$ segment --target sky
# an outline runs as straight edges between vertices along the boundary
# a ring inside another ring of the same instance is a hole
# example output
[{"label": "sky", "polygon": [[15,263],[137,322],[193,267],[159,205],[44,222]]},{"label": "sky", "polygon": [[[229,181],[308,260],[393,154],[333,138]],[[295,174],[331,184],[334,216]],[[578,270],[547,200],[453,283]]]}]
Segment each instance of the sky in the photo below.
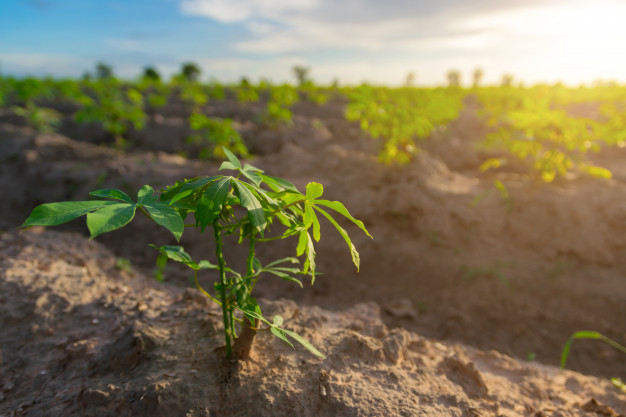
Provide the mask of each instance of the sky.
[{"label": "sky", "polygon": [[446,73],[451,70],[460,71],[463,85],[470,85],[475,68],[484,70],[484,83],[499,83],[505,73],[526,84],[563,82],[572,86],[602,80],[626,81],[626,0],[371,0],[0,0],[0,73],[18,76],[78,77],[102,61],[112,66],[117,76],[130,79],[138,77],[146,66],[154,66],[165,78],[175,74],[184,62],[194,62],[202,68],[204,81],[212,77],[224,82],[235,82],[244,76],[253,81],[265,78],[275,82],[295,81],[291,69],[296,65],[309,67],[311,77],[318,83],[329,83],[336,79],[342,84],[371,83],[389,85],[401,85],[410,71],[416,74],[416,85],[443,85],[447,83]]}]

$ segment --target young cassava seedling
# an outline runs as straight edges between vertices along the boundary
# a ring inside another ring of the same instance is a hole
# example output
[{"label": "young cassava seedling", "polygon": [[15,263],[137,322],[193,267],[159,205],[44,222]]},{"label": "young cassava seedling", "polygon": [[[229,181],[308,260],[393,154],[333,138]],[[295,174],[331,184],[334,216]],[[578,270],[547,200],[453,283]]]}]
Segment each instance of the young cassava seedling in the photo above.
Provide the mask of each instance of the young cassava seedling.
[{"label": "young cassava seedling", "polygon": [[[282,327],[283,319],[277,315],[270,321],[263,316],[260,306],[251,294],[261,274],[266,273],[303,286],[298,276],[309,275],[314,283],[316,270],[314,241],[320,241],[320,223],[317,215],[325,217],[338,231],[348,246],[354,263],[358,271],[360,260],[359,255],[348,234],[331,215],[330,209],[350,220],[371,237],[362,222],[354,218],[341,202],[321,199],[324,186],[314,182],[308,183],[304,195],[291,183],[283,179],[267,175],[261,170],[248,164],[243,165],[229,149],[223,149],[228,160],[222,163],[220,170],[236,171],[235,176],[227,175],[206,176],[183,180],[156,193],[151,186],[145,185],[139,190],[136,203],[124,192],[114,189],[102,189],[89,193],[94,199],[89,201],[49,203],[35,207],[21,227],[59,225],[84,215],[92,238],[128,225],[138,210],[159,225],[165,227],[179,241],[186,227],[196,227],[203,233],[211,229],[215,245],[216,264],[206,260],[195,262],[182,246],[153,246],[159,250],[158,264],[162,267],[168,259],[183,263],[192,269],[198,290],[222,307],[226,355],[244,359],[248,356],[254,336],[261,322],[277,337],[291,345],[288,336],[301,344],[315,355],[323,357],[322,353],[299,335]],[[302,266],[296,257],[288,257],[264,264],[255,256],[257,245],[297,236],[296,255],[305,257]],[[223,251],[223,235],[237,235],[239,244],[248,244],[248,251],[245,274],[227,267]],[[219,279],[214,286],[214,291],[207,291],[198,282],[198,271],[205,269],[218,271]],[[278,222],[283,233],[270,235],[270,226]],[[241,334],[236,338],[236,321],[241,321]],[[193,221],[184,222],[192,213]],[[240,320],[235,313],[243,316]]]}]

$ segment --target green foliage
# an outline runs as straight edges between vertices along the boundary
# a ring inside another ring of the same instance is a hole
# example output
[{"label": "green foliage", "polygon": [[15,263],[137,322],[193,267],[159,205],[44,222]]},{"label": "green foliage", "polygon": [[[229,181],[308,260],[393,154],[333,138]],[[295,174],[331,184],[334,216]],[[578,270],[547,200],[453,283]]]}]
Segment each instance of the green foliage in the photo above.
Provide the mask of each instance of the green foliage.
[{"label": "green foliage", "polygon": [[297,91],[293,86],[287,85],[282,85],[280,86],[273,86],[270,91],[270,97],[268,101],[265,113],[263,116],[263,121],[273,126],[284,124],[291,124],[293,115],[290,107],[300,99]]},{"label": "green foliage", "polygon": [[[236,336],[236,322],[241,321],[236,314],[243,315],[242,328],[248,328],[247,321],[255,331],[259,322],[264,323],[272,334],[290,344],[290,338],[300,343],[314,354],[323,357],[321,353],[302,337],[282,327],[284,319],[275,315],[271,322],[263,316],[260,306],[251,294],[261,274],[270,275],[302,286],[301,277],[307,275],[314,281],[317,270],[315,260],[315,243],[322,237],[318,214],[327,219],[345,240],[357,269],[360,263],[359,255],[346,231],[337,222],[331,213],[343,216],[369,235],[363,223],[352,216],[341,202],[321,199],[324,186],[314,182],[307,184],[305,193],[301,193],[291,182],[265,174],[262,170],[247,164],[243,165],[229,150],[223,149],[228,160],[222,163],[220,170],[234,171],[234,175],[220,175],[196,178],[180,181],[156,194],[150,186],[145,186],[138,192],[136,202],[120,190],[104,189],[89,193],[95,200],[76,202],[65,202],[44,204],[36,207],[21,227],[59,225],[86,214],[88,227],[92,237],[121,228],[131,221],[138,210],[159,225],[168,229],[178,241],[186,226],[198,228],[202,233],[211,228],[215,244],[215,261],[204,260],[196,261],[180,246],[153,246],[159,250],[158,264],[162,267],[168,259],[184,264],[193,270],[197,289],[222,307],[227,357],[232,355],[232,342]],[[296,256],[305,258],[303,264],[295,257],[282,258],[264,265],[255,255],[258,244],[289,238],[297,237]],[[227,266],[223,250],[224,235],[236,235],[240,244],[247,243],[248,253],[245,273],[240,273]],[[212,291],[201,286],[197,273],[204,270],[218,271],[219,279]],[[192,216],[191,222],[185,226],[184,219]],[[274,226],[279,227],[283,232],[275,233]]]},{"label": "green foliage", "polygon": [[223,149],[227,149],[230,151],[243,157],[248,156],[248,150],[240,134],[232,126],[234,120],[226,118],[222,119],[214,118],[210,118],[203,114],[199,113],[194,113],[189,117],[189,122],[192,129],[199,132],[186,140],[190,143],[197,143],[206,144],[210,145],[200,151],[199,158],[208,159],[212,157],[224,158],[225,156]]},{"label": "green foliage", "polygon": [[379,159],[385,163],[396,162],[402,164],[407,163],[420,151],[415,139],[423,139],[428,137],[435,128],[448,123],[457,117],[462,107],[462,101],[465,93],[459,89],[429,89],[407,88],[393,89],[363,85],[349,92],[350,102],[347,107],[345,115],[348,120],[359,122],[362,130],[368,132],[372,138],[382,140],[382,149],[379,154]]},{"label": "green foliage", "polygon": [[191,81],[184,81],[179,82],[180,94],[181,99],[186,102],[191,104],[193,108],[193,111],[199,111],[200,107],[206,104],[209,98],[207,93],[204,88],[200,83]]},{"label": "green foliage", "polygon": [[88,83],[86,87],[90,90],[91,96],[85,96],[83,103],[84,107],[77,112],[75,116],[76,120],[81,123],[89,123],[96,122],[101,123],[104,129],[115,137],[116,146],[121,147],[124,143],[123,136],[131,125],[138,130],[142,129],[146,119],[146,115],[143,109],[144,101],[142,93],[134,88],[123,88],[115,78]]},{"label": "green foliage", "polygon": [[13,110],[16,114],[25,118],[30,126],[40,132],[47,133],[56,131],[60,123],[61,115],[53,109],[40,107],[36,105],[30,100],[24,107],[14,106]]},{"label": "green foliage", "polygon": [[260,98],[258,91],[252,86],[248,83],[241,83],[235,90],[238,102],[243,104],[247,103],[258,102]]},{"label": "green foliage", "polygon": [[[521,161],[527,165],[529,171],[534,173],[545,182],[552,182],[558,177],[562,177],[573,171],[582,172],[594,177],[611,178],[611,172],[605,168],[589,165],[586,156],[589,152],[600,150],[603,144],[619,142],[623,131],[626,139],[626,128],[615,128],[622,123],[617,115],[613,115],[614,124],[603,124],[588,118],[571,116],[565,108],[558,106],[564,101],[563,90],[559,87],[552,88],[539,86],[529,89],[508,87],[477,89],[477,95],[483,106],[483,116],[494,131],[489,133],[481,145],[484,149],[499,152],[506,152],[504,156],[487,159],[480,168],[483,171],[498,168],[510,162],[511,158]],[[612,111],[607,107],[607,114]]]}]

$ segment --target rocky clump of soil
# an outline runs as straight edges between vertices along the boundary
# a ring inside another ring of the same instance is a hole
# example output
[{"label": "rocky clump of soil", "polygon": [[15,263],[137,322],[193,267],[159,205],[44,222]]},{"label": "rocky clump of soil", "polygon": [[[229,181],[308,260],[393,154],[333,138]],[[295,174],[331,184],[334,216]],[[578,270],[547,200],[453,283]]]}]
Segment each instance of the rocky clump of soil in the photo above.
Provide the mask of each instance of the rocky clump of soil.
[{"label": "rocky clump of soil", "polygon": [[626,411],[626,396],[604,379],[533,363],[522,363],[495,351],[482,351],[456,343],[436,341],[402,328],[390,328],[381,320],[381,308],[375,303],[354,304],[341,311],[330,311],[316,306],[302,307],[290,300],[261,301],[267,314],[280,314],[286,319],[287,327],[305,336],[328,356],[323,360],[298,347],[294,350],[265,331],[256,336],[250,361],[234,362],[224,360],[219,310],[197,291],[164,284],[117,266],[115,256],[101,245],[78,235],[35,229],[29,232],[0,234],[0,416],[270,416],[623,416]]}]

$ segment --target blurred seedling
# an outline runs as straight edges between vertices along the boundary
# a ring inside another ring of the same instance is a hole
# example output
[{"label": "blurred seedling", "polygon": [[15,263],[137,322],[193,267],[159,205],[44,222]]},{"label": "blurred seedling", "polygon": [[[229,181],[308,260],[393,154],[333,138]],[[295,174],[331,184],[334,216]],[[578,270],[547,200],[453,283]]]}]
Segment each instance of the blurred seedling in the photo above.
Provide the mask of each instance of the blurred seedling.
[{"label": "blurred seedling", "polygon": [[24,117],[29,125],[39,132],[48,133],[55,132],[60,124],[61,116],[56,110],[35,105],[33,101],[28,101],[25,106],[13,106],[13,112],[19,116]]},{"label": "blurred seedling", "polygon": [[119,258],[116,258],[116,265],[115,265],[117,269],[127,274],[131,275],[134,273],[131,262],[129,259],[121,257],[117,257]]},{"label": "blurred seedling", "polygon": [[[506,208],[507,213],[511,212],[513,208],[513,200],[507,188],[500,180],[496,179],[493,183],[494,187],[497,192],[500,199],[504,204]],[[472,199],[470,203],[470,207],[474,208],[489,196],[493,194],[494,190],[491,188],[480,193]]]},{"label": "blurred seedling", "polygon": [[482,266],[472,266],[462,265],[461,270],[463,273],[463,281],[470,282],[478,277],[495,278],[499,280],[507,289],[511,289],[510,281],[502,271],[502,269],[508,267],[508,263],[504,263],[499,261],[492,265]]},{"label": "blurred seedling", "polygon": [[[360,257],[348,234],[333,217],[331,213],[343,215],[371,237],[362,222],[354,218],[341,202],[322,199],[323,185],[313,182],[307,184],[305,193],[301,193],[293,184],[283,179],[267,175],[261,170],[248,164],[243,165],[229,149],[223,149],[227,159],[219,169],[233,171],[235,175],[216,175],[183,180],[156,193],[148,184],[139,189],[135,203],[125,192],[114,189],[102,189],[89,193],[93,200],[86,201],[50,203],[35,207],[21,227],[59,225],[84,215],[92,238],[125,226],[133,219],[137,211],[167,229],[179,241],[185,228],[196,228],[202,233],[211,229],[215,248],[214,263],[208,260],[194,261],[182,246],[154,246],[159,252],[158,265],[162,267],[168,259],[179,262],[194,270],[194,283],[202,293],[222,307],[226,356],[244,359],[248,357],[256,331],[267,330],[293,347],[291,338],[316,355],[324,358],[322,353],[301,336],[283,327],[283,318],[277,314],[270,320],[264,317],[257,301],[251,294],[261,275],[272,275],[289,282],[302,286],[301,277],[310,276],[313,285],[316,275],[315,250],[314,243],[321,239],[321,230],[318,214],[326,218],[345,240],[358,271]],[[287,257],[264,264],[256,257],[257,245],[291,237],[297,238],[296,257]],[[238,243],[247,245],[246,270],[243,274],[227,266],[222,238],[227,235],[238,236]],[[217,271],[219,277],[212,290],[203,288],[198,280],[198,272],[206,270]],[[281,233],[270,233],[270,228],[275,225],[281,229]],[[236,323],[241,329],[237,338]],[[299,260],[300,255],[304,257],[303,265]]]},{"label": "blurred seedling", "polygon": [[[561,369],[565,369],[566,362],[569,355],[572,343],[576,339],[590,339],[599,340],[626,354],[626,348],[613,340],[595,331],[579,331],[572,334],[568,339],[563,348],[561,356]],[[626,393],[626,384],[619,378],[611,378],[611,382],[619,389]]]},{"label": "blurred seedling", "polygon": [[222,119],[216,118],[210,118],[203,114],[199,113],[193,113],[189,119],[190,127],[198,133],[186,139],[188,143],[204,144],[209,145],[200,150],[199,157],[203,159],[209,159],[213,157],[223,158],[225,155],[222,149],[226,149],[240,156],[245,157],[249,155],[248,150],[240,134],[233,126],[233,120],[226,118]]}]

